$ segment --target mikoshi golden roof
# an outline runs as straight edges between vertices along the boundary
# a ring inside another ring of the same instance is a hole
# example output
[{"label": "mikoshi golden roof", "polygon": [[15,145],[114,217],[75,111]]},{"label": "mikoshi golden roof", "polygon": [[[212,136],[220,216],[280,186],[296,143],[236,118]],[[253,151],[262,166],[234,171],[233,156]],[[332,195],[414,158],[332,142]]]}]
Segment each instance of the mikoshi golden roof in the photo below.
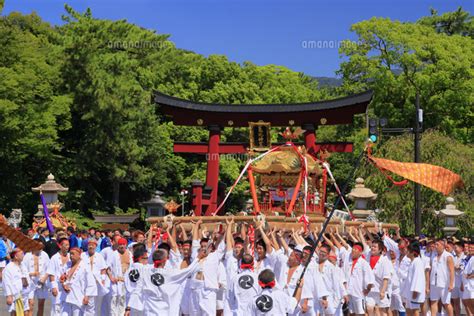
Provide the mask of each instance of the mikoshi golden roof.
[{"label": "mikoshi golden roof", "polygon": [[303,147],[298,148],[299,154],[296,151],[294,147],[282,147],[279,151],[275,151],[268,154],[252,165],[252,170],[257,173],[267,174],[274,173],[283,173],[287,174],[296,173],[296,174],[300,172],[302,168],[302,163],[300,154],[304,157],[306,157],[308,174],[315,175],[321,175],[321,169],[318,162],[311,155],[307,154],[305,148]]}]

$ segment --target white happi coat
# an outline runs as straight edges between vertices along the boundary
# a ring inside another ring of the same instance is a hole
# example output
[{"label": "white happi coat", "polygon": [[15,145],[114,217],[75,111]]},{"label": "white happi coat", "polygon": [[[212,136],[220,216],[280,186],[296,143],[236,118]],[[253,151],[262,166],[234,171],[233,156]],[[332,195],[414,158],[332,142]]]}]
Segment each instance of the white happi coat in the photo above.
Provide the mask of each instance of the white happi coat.
[{"label": "white happi coat", "polygon": [[39,276],[30,276],[30,272],[31,273],[35,272],[34,261],[34,255],[30,252],[26,253],[23,259],[22,264],[23,268],[25,269],[30,292],[33,292],[39,287],[43,288],[47,285],[39,286],[39,280],[47,274],[47,270],[50,260],[48,255],[42,250],[38,258],[38,268]]},{"label": "white happi coat", "polygon": [[343,270],[345,274],[348,281],[347,283],[348,287],[348,292],[351,296],[359,298],[364,298],[363,290],[367,288],[369,284],[374,284],[374,275],[372,270],[370,266],[365,259],[360,256],[352,269],[353,263],[352,257],[348,258],[344,263]]},{"label": "white happi coat", "polygon": [[341,280],[342,271],[337,267],[327,260],[323,264],[321,269],[319,269],[321,276],[328,293],[329,293],[328,298],[328,304],[331,304],[334,309],[339,306],[342,298],[345,294],[343,288],[344,290],[343,284],[343,280]]},{"label": "white happi coat", "polygon": [[137,285],[133,290],[131,296],[140,296],[143,303],[143,307],[144,315],[150,316],[154,315],[159,316],[178,316],[181,297],[180,293],[181,283],[184,282],[189,275],[196,272],[199,268],[199,264],[198,260],[194,260],[187,268],[181,270],[173,269],[155,268],[151,266],[146,266],[142,267],[143,277],[139,278]]},{"label": "white happi coat", "polygon": [[51,257],[50,263],[47,269],[47,273],[52,276],[56,279],[51,283],[51,289],[58,288],[58,295],[55,297],[51,295],[53,305],[59,304],[64,301],[65,297],[65,292],[59,282],[60,277],[65,273],[67,268],[70,261],[68,252],[67,256],[68,260],[66,264],[62,264],[61,259],[61,255],[59,252]]},{"label": "white happi coat", "polygon": [[[425,265],[423,261],[420,257],[416,257],[411,263],[410,267],[409,267],[407,279],[403,285],[401,293],[403,298],[407,301],[423,304],[425,302],[426,296],[425,290],[426,288],[425,269]],[[416,292],[419,293],[415,300],[412,298],[412,292]]]},{"label": "white happi coat", "polygon": [[100,253],[95,252],[92,258],[88,252],[85,252],[80,255],[82,259],[88,266],[92,272],[94,279],[96,283],[97,291],[93,296],[102,296],[106,294],[109,290],[108,283],[105,281],[108,279],[106,274],[102,274],[101,271],[108,268],[107,267],[106,263],[103,257]]},{"label": "white happi coat", "polygon": [[[302,291],[302,298],[307,297],[306,293],[310,293],[311,300],[309,303],[310,311],[303,315],[316,315],[321,307],[319,301],[324,297],[328,298],[331,294],[326,286],[321,273],[319,271],[317,263],[316,265],[308,267],[304,277],[304,283]],[[293,295],[294,289],[288,294]]]},{"label": "white happi coat", "polygon": [[14,301],[20,298],[22,293],[23,289],[22,277],[24,277],[24,275],[20,265],[13,262],[9,262],[6,266],[3,271],[2,277],[3,279],[3,290],[5,296],[12,296]]},{"label": "white happi coat", "polygon": [[258,275],[249,269],[245,269],[239,273],[237,273],[229,283],[229,291],[228,295],[229,299],[229,304],[231,311],[232,315],[238,316],[239,315],[244,315],[246,311],[246,307],[250,302],[253,297],[260,293],[261,289],[258,283]]},{"label": "white happi coat", "polygon": [[247,313],[242,315],[263,316],[280,316],[293,313],[297,305],[296,299],[285,292],[281,290],[275,289],[263,289],[261,293],[253,297],[250,303],[247,307]]},{"label": "white happi coat", "polygon": [[[112,275],[116,278],[121,278],[125,279],[125,272],[122,272],[122,266],[118,250],[114,250],[116,251],[111,252],[107,255],[107,259],[106,263],[107,267],[111,269]],[[109,296],[125,296],[125,288],[123,282],[117,282],[116,284],[110,283]],[[130,266],[133,262],[131,253],[127,250],[124,251],[130,256],[130,261],[129,259],[130,264],[127,270],[128,270]]]},{"label": "white happi coat", "polygon": [[[64,302],[74,305],[80,308],[83,307],[83,300],[85,296],[91,297],[96,295],[97,291],[96,281],[90,268],[83,259],[78,264],[78,266],[70,278],[63,283],[66,284],[70,287],[71,290],[65,294]],[[66,275],[68,275],[72,267],[72,262],[68,262],[66,271]]]},{"label": "white happi coat", "polygon": [[126,306],[138,311],[143,311],[143,299],[141,291],[135,291],[138,284],[139,279],[143,277],[143,270],[145,266],[138,262],[134,262],[126,272],[124,281],[125,285],[126,293]]},{"label": "white happi coat", "polygon": [[[219,264],[225,253],[225,244],[221,241],[217,248],[214,252],[209,253],[205,259],[203,264],[201,266],[202,272],[204,276],[204,287],[208,289],[215,290],[217,291],[219,287],[218,274]],[[200,241],[193,240],[193,248],[195,243]]]},{"label": "white happi coat", "polygon": [[462,282],[464,286],[464,292],[467,293],[471,292],[470,293],[474,292],[474,278],[468,278],[468,276],[474,273],[474,256],[471,256],[467,264],[466,265],[463,270],[462,277]]},{"label": "white happi coat", "polygon": [[[373,269],[374,277],[374,285],[370,292],[379,294],[383,285],[384,278],[388,280],[386,291],[386,294],[390,295],[391,291],[391,277],[393,269],[393,265],[386,255],[381,255],[379,259]],[[370,263],[370,255],[367,259],[367,262]]]}]

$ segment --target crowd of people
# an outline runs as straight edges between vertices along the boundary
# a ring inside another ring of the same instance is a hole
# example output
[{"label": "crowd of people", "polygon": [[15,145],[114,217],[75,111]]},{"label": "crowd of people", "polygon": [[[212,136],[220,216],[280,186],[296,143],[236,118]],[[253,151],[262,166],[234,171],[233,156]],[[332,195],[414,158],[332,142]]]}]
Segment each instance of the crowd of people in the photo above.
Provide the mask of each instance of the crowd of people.
[{"label": "crowd of people", "polygon": [[474,315],[474,240],[402,238],[398,231],[371,230],[361,225],[344,233],[331,226],[324,234],[322,242],[316,244],[318,231],[279,229],[263,222],[237,223],[228,218],[225,223],[214,225],[212,231],[199,221],[191,224],[191,230],[183,223],[176,222],[163,228],[152,224],[148,232],[114,230],[98,231],[93,229],[76,233],[71,226],[65,231],[58,230],[51,236],[45,227],[29,233],[31,238],[40,240],[44,245],[44,250],[25,253],[8,241],[0,240],[0,260],[1,280],[8,310],[14,315],[32,315],[36,303],[37,315],[44,315],[45,300],[51,300],[51,315],[157,315],[161,316],[172,315],[348,315],[461,315],[461,308],[468,315]]}]

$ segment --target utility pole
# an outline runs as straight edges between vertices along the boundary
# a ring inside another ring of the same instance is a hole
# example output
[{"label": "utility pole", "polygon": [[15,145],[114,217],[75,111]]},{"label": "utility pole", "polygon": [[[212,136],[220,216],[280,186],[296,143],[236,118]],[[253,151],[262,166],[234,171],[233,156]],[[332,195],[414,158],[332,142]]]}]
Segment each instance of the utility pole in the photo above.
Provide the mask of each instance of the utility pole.
[{"label": "utility pole", "polygon": [[[414,148],[415,146],[414,155],[414,162],[419,164],[420,160],[420,142],[422,129],[423,115],[422,111],[419,104],[419,90],[416,93],[416,105],[415,103],[416,111],[416,119],[414,129]],[[415,210],[414,214],[415,232],[417,236],[421,235],[422,222],[421,215],[421,189],[420,184],[414,182],[414,190]]]}]

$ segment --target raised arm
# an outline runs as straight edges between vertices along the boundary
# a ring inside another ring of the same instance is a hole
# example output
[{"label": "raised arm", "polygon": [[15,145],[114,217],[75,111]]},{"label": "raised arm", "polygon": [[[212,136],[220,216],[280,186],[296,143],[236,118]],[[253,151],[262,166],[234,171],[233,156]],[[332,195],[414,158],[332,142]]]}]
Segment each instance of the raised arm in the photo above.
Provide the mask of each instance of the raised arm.
[{"label": "raised arm", "polygon": [[[175,240],[176,234],[176,229],[173,228],[175,227],[170,227],[168,224],[167,229],[168,238],[170,245],[171,249],[176,253],[179,253],[179,248],[176,242],[176,238]],[[171,233],[170,231],[171,228]]]},{"label": "raised arm", "polygon": [[182,240],[184,241],[189,239],[189,237],[184,227],[183,223],[181,223],[180,222],[179,227],[181,231],[181,234],[183,239]]},{"label": "raised arm", "polygon": [[156,226],[156,224],[151,224],[151,225],[147,233],[147,249],[149,249],[151,250],[153,246],[153,231],[155,230]]},{"label": "raised arm", "polygon": [[280,250],[280,245],[276,237],[275,231],[276,229],[274,226],[270,231],[270,233],[269,233],[273,247],[275,250],[276,251]]},{"label": "raised arm", "polygon": [[231,251],[233,249],[234,243],[233,237],[232,234],[232,230],[234,222],[233,216],[231,220],[227,219],[226,220],[226,226],[227,224],[226,231],[226,249],[227,251]]},{"label": "raised arm", "polygon": [[272,248],[272,244],[270,240],[267,235],[266,235],[263,227],[263,223],[262,221],[258,221],[257,223],[256,221],[257,229],[260,233],[263,240],[266,246],[266,252],[267,254],[271,254],[273,250]]},{"label": "raised arm", "polygon": [[288,255],[289,248],[285,238],[284,233],[282,230],[278,230],[277,233],[277,237],[280,242],[280,244],[283,249],[286,255],[287,253]]},{"label": "raised arm", "polygon": [[359,242],[359,241],[353,234],[353,227],[350,227],[348,233],[349,238],[354,242]]},{"label": "raised arm", "polygon": [[[337,238],[340,243],[340,245],[346,249],[349,249],[349,246],[342,236],[340,235],[338,231],[336,231],[336,236],[335,234],[336,240]],[[341,248],[340,246],[339,249]]]},{"label": "raised arm", "polygon": [[366,241],[363,230],[365,229],[365,227],[362,223],[357,229],[359,238],[361,243],[362,243],[364,247],[364,251],[366,251],[370,248]]},{"label": "raised arm", "polygon": [[[323,234],[323,236],[322,236],[325,241],[325,243],[331,247],[333,250],[335,247],[335,246],[333,242],[325,235],[327,234]],[[332,229],[331,232],[329,234],[330,238],[331,237],[333,233]]]},{"label": "raised arm", "polygon": [[197,240],[200,241],[199,231],[200,225],[202,222],[202,220],[199,220],[199,221],[193,224],[192,231],[192,237],[193,241]]}]

